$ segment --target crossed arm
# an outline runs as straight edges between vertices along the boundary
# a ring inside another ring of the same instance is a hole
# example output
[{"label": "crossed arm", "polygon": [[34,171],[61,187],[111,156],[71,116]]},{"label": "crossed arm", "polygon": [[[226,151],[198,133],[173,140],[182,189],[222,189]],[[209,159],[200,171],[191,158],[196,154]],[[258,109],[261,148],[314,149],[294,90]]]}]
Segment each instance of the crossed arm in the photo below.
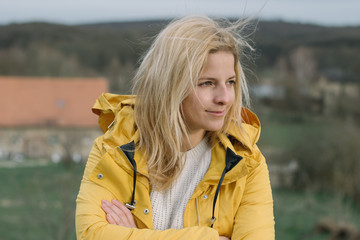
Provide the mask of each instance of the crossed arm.
[{"label": "crossed arm", "polygon": [[[128,209],[120,202],[115,199],[110,202],[106,200],[102,200],[102,208],[106,214],[106,218],[109,223],[112,224],[130,228],[137,228],[137,227],[134,220],[132,215],[129,209]],[[230,239],[224,236],[220,236],[218,240],[230,240]]]}]

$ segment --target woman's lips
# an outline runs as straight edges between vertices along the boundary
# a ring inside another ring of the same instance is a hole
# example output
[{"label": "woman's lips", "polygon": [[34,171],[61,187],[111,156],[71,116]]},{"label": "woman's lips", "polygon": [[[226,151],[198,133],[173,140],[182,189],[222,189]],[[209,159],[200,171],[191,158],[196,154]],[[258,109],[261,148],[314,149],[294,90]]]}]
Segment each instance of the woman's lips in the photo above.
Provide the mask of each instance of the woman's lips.
[{"label": "woman's lips", "polygon": [[225,110],[221,111],[209,111],[207,110],[206,112],[213,116],[217,117],[221,117],[225,115]]}]

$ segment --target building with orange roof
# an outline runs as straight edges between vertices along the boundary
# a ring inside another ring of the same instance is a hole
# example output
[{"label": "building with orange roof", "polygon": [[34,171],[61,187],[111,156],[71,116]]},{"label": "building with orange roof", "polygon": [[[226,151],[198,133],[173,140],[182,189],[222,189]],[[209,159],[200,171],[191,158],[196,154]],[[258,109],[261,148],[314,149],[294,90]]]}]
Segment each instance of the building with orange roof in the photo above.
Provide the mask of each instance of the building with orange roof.
[{"label": "building with orange roof", "polygon": [[59,161],[66,156],[71,156],[76,161],[86,158],[92,144],[92,140],[101,133],[97,123],[97,117],[92,113],[91,108],[97,98],[103,93],[108,91],[108,81],[104,78],[65,78],[43,77],[18,77],[0,76],[0,158],[4,159],[51,158],[55,161]]}]

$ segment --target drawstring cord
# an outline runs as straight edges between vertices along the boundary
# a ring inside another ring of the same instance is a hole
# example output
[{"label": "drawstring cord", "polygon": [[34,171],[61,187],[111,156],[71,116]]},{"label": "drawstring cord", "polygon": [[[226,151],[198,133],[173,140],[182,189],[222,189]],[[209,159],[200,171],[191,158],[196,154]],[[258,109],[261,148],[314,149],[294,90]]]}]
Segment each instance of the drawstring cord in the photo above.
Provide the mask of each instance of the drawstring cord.
[{"label": "drawstring cord", "polygon": [[216,190],[214,199],[213,203],[212,218],[210,220],[211,224],[211,228],[213,228],[214,223],[216,220],[215,215],[214,217],[215,213],[215,209],[216,203],[220,189],[222,183],[225,175],[227,171],[227,167],[226,165],[223,171]]},{"label": "drawstring cord", "polygon": [[135,196],[136,182],[137,168],[136,163],[133,159],[132,165],[133,163],[133,189],[132,196],[130,204],[128,203],[125,204],[128,209],[131,210],[135,209]]},{"label": "drawstring cord", "polygon": [[242,160],[242,157],[238,155],[234,152],[228,147],[226,150],[225,165],[225,167],[220,178],[219,182],[217,186],[213,203],[212,217],[210,220],[211,224],[211,228],[213,228],[214,222],[216,221],[215,214],[215,209],[216,203],[220,190],[221,185],[224,179],[226,173],[228,172]]},{"label": "drawstring cord", "polygon": [[130,203],[127,203],[125,204],[128,209],[131,210],[135,209],[135,203],[136,205],[135,196],[136,182],[137,168],[136,163],[134,159],[134,153],[135,146],[134,141],[133,141],[129,143],[121,146],[119,147],[133,167],[133,190],[131,199]]}]

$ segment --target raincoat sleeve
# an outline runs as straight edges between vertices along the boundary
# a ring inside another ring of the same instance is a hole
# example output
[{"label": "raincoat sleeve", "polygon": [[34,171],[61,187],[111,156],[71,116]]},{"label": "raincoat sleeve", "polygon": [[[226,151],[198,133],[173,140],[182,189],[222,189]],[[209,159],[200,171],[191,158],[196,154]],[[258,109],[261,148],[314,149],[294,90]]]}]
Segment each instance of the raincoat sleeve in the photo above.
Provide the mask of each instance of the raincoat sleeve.
[{"label": "raincoat sleeve", "polygon": [[158,230],[144,229],[130,228],[109,224],[106,219],[105,213],[101,208],[101,201],[104,199],[110,199],[114,198],[113,194],[105,188],[100,186],[89,180],[89,176],[101,158],[102,154],[96,142],[92,149],[87,163],[76,202],[76,231],[77,239],[99,239],[103,240],[126,239],[207,239],[219,240],[219,235],[217,231],[208,227],[191,227],[177,230],[171,229],[163,231]]},{"label": "raincoat sleeve", "polygon": [[260,152],[258,152],[259,165],[251,171],[247,178],[242,200],[236,214],[233,232],[231,239],[234,240],[242,239],[247,240],[274,240],[275,238],[272,194],[270,185],[268,169],[264,158]]}]

